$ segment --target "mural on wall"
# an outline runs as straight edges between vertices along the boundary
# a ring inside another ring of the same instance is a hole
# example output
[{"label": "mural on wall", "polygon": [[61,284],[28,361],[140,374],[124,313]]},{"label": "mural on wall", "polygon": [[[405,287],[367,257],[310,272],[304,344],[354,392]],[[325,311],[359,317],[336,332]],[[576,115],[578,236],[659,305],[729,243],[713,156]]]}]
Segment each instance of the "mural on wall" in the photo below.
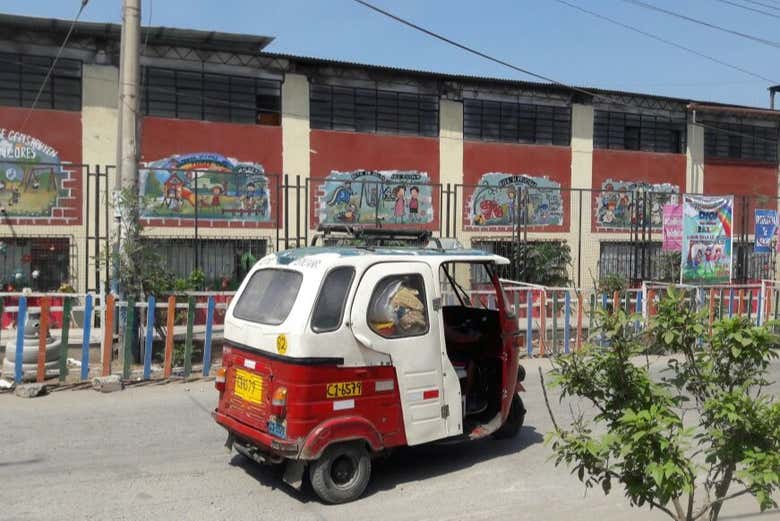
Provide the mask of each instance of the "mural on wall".
[{"label": "mural on wall", "polygon": [[52,210],[57,206],[58,198],[67,196],[69,191],[62,187],[62,180],[69,178],[70,172],[64,170],[58,152],[50,146],[36,138],[12,129],[0,128],[0,206],[5,209],[5,214],[10,217],[43,218],[54,217]]},{"label": "mural on wall", "polygon": [[[473,226],[511,226],[513,222],[513,215],[517,214],[517,221],[530,226],[559,226],[563,224],[563,204],[560,184],[546,177],[491,172],[482,175],[468,205],[469,222]],[[516,211],[516,204],[521,205]]]},{"label": "mural on wall", "polygon": [[197,154],[176,155],[148,163],[140,173],[140,192],[142,199],[142,217],[194,217],[197,204],[198,219],[268,222],[272,220],[272,208],[271,189],[262,165],[237,160],[213,153],[195,153]]},{"label": "mural on wall", "polygon": [[596,194],[595,215],[596,227],[600,229],[617,230],[630,230],[632,226],[651,226],[660,230],[663,224],[663,206],[669,204],[679,204],[680,187],[670,183],[652,183],[606,179],[602,184],[600,192]]},{"label": "mural on wall", "polygon": [[371,224],[377,221],[392,224],[425,224],[433,222],[433,191],[428,173],[417,171],[383,170],[356,170],[346,172],[332,171],[325,179],[320,187],[317,205],[317,212],[320,223],[329,224],[345,223],[350,224]]}]

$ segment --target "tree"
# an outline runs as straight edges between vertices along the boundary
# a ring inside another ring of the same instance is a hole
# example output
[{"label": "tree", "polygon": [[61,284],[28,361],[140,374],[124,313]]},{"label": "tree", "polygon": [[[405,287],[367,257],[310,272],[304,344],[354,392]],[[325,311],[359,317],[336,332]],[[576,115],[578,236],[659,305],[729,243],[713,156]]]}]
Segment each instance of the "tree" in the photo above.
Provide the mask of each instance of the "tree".
[{"label": "tree", "polygon": [[[777,506],[772,497],[780,485],[780,403],[762,392],[767,385],[766,375],[769,362],[777,356],[778,338],[766,327],[759,327],[743,317],[720,320],[709,330],[701,313],[694,310],[684,292],[672,290],[659,304],[657,316],[650,322],[647,334],[637,333],[640,317],[620,311],[600,314],[600,331],[608,341],[608,347],[587,346],[580,352],[557,359],[552,375],[564,398],[583,398],[595,408],[595,418],[587,421],[583,415],[575,416],[567,429],[560,428],[553,417],[554,430],[549,436],[556,463],[570,466],[587,488],[599,485],[607,495],[615,482],[623,486],[630,505],[655,507],[677,521],[718,520],[723,502],[748,493],[756,498],[762,511]],[[652,376],[647,355],[649,350],[674,355],[660,379]]]},{"label": "tree", "polygon": [[571,251],[567,241],[554,241],[532,242],[523,241],[518,243],[514,258],[514,267],[516,271],[516,277],[518,281],[554,287],[566,287],[570,282],[568,270],[572,263]]}]

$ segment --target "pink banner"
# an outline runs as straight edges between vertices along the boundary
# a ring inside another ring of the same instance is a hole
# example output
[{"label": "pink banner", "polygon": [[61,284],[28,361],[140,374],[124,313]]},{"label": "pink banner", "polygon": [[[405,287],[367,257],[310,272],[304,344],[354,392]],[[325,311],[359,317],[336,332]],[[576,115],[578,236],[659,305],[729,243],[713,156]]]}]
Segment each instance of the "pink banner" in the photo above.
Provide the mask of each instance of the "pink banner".
[{"label": "pink banner", "polygon": [[663,251],[681,251],[682,247],[682,205],[667,204],[663,206]]}]

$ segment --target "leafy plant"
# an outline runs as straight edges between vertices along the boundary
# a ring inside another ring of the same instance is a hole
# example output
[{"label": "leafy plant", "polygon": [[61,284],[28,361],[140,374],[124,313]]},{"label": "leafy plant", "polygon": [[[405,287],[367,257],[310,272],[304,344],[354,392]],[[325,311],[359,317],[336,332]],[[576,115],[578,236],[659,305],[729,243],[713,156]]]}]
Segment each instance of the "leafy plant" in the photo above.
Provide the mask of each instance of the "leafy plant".
[{"label": "leafy plant", "polygon": [[628,286],[628,281],[626,277],[620,274],[615,273],[599,278],[597,289],[598,293],[605,293],[610,296],[617,292],[623,292]]},{"label": "leafy plant", "polygon": [[564,287],[570,284],[569,269],[572,264],[571,248],[565,241],[545,241],[541,242],[519,242],[514,257],[514,268],[516,273],[515,277],[519,281],[554,287]]},{"label": "leafy plant", "polygon": [[[741,317],[717,321],[710,332],[702,315],[694,310],[684,292],[672,289],[662,301],[645,337],[635,327],[640,317],[620,311],[600,314],[600,333],[610,340],[608,349],[588,345],[581,351],[557,360],[552,375],[564,398],[583,398],[597,410],[593,420],[587,421],[583,415],[575,416],[567,429],[559,427],[548,406],[555,430],[547,436],[554,452],[555,463],[570,466],[587,488],[600,486],[606,495],[615,483],[622,486],[631,505],[655,507],[677,521],[717,520],[724,502],[742,495],[754,495],[762,511],[777,506],[771,495],[780,488],[780,403],[761,392],[767,386],[766,373],[770,361],[777,357],[778,338],[766,327],[760,327]],[[671,357],[663,377],[653,378],[649,365],[637,362],[651,351],[678,355]]]}]

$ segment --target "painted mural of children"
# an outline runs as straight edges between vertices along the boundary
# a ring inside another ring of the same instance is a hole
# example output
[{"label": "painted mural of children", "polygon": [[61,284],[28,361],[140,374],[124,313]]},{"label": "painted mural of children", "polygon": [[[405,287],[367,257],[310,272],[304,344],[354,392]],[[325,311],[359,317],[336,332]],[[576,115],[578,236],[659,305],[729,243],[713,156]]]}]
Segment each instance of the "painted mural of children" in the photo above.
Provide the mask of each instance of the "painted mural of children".
[{"label": "painted mural of children", "polygon": [[256,206],[255,197],[255,193],[256,187],[253,182],[249,182],[245,188],[246,192],[241,201],[241,209],[250,212],[254,210]]},{"label": "painted mural of children", "polygon": [[395,221],[399,223],[403,222],[403,218],[405,213],[405,188],[403,185],[396,187],[394,191],[396,199],[395,202],[394,213]]},{"label": "painted mural of children", "polygon": [[416,185],[410,188],[410,198],[408,204],[408,208],[410,219],[414,222],[418,221],[419,205],[419,189]]},{"label": "painted mural of children", "polygon": [[20,191],[18,187],[19,186],[12,188],[11,195],[11,199],[8,206],[12,206],[18,204],[20,201]]},{"label": "painted mural of children", "polygon": [[224,188],[220,185],[216,185],[211,188],[212,198],[209,206],[216,207],[221,207],[221,202],[220,197],[224,192]]},{"label": "painted mural of children", "polygon": [[6,187],[6,183],[2,180],[0,180],[0,192],[4,192]]},{"label": "painted mural of children", "polygon": [[607,204],[604,212],[602,216],[601,220],[603,224],[612,224],[615,220],[616,201],[610,200]]}]

